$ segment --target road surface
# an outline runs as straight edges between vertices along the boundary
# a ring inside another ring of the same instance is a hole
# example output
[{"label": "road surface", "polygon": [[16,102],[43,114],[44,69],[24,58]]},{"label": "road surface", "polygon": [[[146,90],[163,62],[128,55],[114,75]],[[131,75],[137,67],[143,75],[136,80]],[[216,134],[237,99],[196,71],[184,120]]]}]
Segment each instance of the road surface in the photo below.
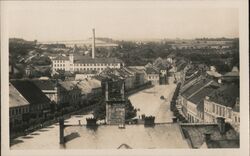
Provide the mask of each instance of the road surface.
[{"label": "road surface", "polygon": [[[138,110],[137,113],[137,118],[142,117],[140,116],[144,114],[147,116],[151,116],[149,115],[155,116],[155,122],[158,123],[172,122],[173,113],[171,112],[170,107],[170,102],[172,98],[176,86],[175,84],[172,84],[168,85],[159,85],[152,87],[154,88],[147,89],[131,96],[129,98],[133,106]],[[163,99],[159,98],[163,95],[165,99]]]}]

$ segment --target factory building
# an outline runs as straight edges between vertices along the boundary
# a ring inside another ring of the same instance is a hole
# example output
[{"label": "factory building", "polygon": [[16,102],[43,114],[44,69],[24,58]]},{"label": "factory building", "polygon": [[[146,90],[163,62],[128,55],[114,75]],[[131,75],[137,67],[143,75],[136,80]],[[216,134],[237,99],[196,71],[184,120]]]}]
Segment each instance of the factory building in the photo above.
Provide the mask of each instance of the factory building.
[{"label": "factory building", "polygon": [[72,53],[69,54],[69,56],[57,56],[56,58],[52,59],[52,68],[53,72],[60,70],[68,71],[72,72],[81,71],[97,71],[98,73],[102,71],[108,67],[111,68],[116,68],[118,69],[125,65],[124,64],[122,61],[116,58],[96,58],[95,55],[95,31],[93,28],[92,47],[92,53],[91,57],[81,56],[77,56],[76,54]]}]

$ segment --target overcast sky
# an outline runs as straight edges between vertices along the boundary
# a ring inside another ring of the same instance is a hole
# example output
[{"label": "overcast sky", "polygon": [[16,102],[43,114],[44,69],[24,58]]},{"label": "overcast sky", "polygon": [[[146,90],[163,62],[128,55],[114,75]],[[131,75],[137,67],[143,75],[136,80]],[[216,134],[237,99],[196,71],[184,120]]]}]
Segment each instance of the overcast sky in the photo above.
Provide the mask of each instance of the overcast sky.
[{"label": "overcast sky", "polygon": [[151,39],[174,38],[186,38],[209,37],[238,37],[239,30],[238,13],[238,9],[226,8],[213,8],[209,7],[205,8],[193,7],[195,8],[185,7],[181,8],[181,7],[174,8],[163,4],[147,4],[139,5],[132,2],[106,4],[95,2],[97,3],[84,2],[70,3],[44,3],[38,2],[34,3],[29,2],[10,6],[9,5],[7,12],[8,16],[9,32],[10,37],[20,37],[28,40],[49,41],[78,40],[82,40],[91,37],[91,29],[96,28],[96,37],[108,37],[116,39]]}]

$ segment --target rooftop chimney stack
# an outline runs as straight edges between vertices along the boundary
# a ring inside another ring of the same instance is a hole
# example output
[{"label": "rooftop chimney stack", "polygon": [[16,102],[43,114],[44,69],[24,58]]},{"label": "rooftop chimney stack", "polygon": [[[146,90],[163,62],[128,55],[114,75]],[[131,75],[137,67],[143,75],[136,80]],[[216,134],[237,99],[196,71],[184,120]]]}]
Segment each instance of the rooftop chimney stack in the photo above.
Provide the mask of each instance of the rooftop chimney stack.
[{"label": "rooftop chimney stack", "polygon": [[92,39],[92,59],[94,59],[95,55],[95,29],[92,29],[93,34]]},{"label": "rooftop chimney stack", "polygon": [[59,141],[60,139],[60,144],[64,144],[65,143],[64,134],[64,120],[65,119],[61,118],[59,120],[59,139],[60,137]]}]

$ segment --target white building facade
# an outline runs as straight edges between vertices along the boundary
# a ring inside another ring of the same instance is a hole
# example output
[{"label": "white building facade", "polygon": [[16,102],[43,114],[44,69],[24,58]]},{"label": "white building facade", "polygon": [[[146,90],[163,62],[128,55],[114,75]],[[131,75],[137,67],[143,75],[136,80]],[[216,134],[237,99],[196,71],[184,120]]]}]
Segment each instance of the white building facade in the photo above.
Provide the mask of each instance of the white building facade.
[{"label": "white building facade", "polygon": [[116,58],[95,58],[95,31],[93,28],[92,45],[92,52],[91,57],[75,56],[74,53],[69,54],[69,56],[59,56],[53,59],[52,60],[52,68],[53,72],[60,70],[73,72],[78,71],[95,71],[100,72],[109,67],[110,68],[121,68],[121,66],[124,66],[123,62],[120,60]]},{"label": "white building facade", "polygon": [[109,67],[110,68],[120,68],[124,65],[122,61],[116,58],[90,58],[76,59],[74,58],[74,54],[70,54],[69,57],[60,56],[52,60],[52,70],[54,71],[61,70],[73,72],[80,71],[95,71],[100,72]]}]

